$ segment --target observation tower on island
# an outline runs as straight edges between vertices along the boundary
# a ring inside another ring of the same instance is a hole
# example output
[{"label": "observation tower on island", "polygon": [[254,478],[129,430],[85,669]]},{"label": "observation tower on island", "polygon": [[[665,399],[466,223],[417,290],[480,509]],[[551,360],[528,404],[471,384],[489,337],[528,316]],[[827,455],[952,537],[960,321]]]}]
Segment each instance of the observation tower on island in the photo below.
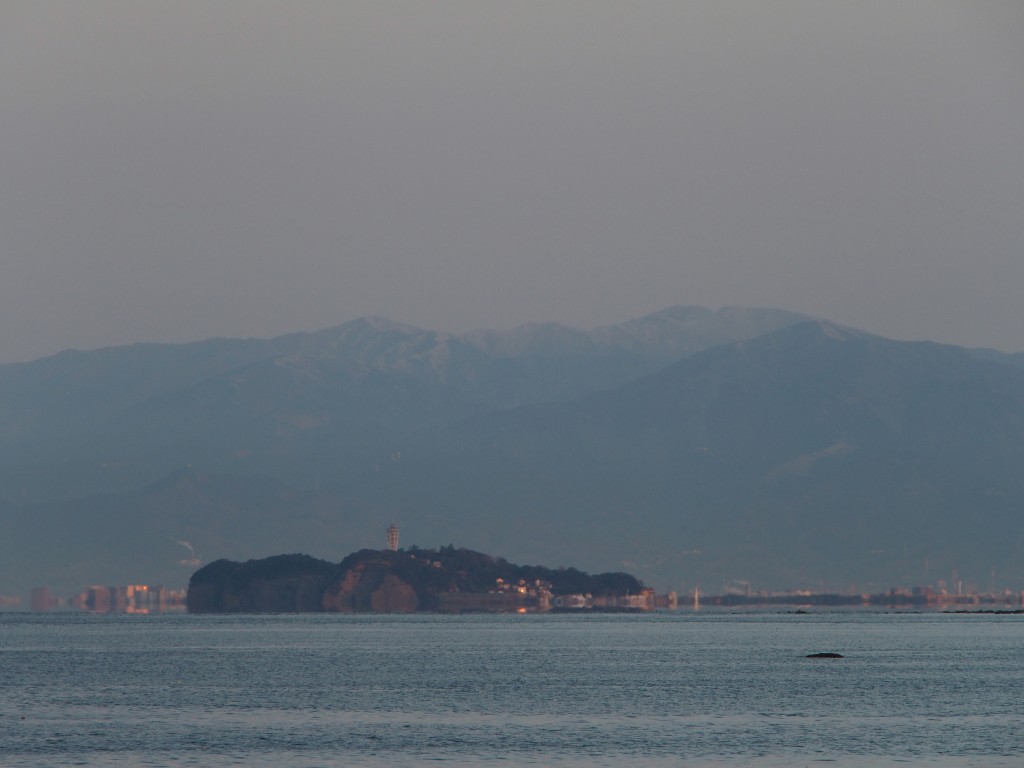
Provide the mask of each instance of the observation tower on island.
[{"label": "observation tower on island", "polygon": [[387,546],[390,551],[397,551],[399,546],[399,528],[393,521],[387,530]]}]

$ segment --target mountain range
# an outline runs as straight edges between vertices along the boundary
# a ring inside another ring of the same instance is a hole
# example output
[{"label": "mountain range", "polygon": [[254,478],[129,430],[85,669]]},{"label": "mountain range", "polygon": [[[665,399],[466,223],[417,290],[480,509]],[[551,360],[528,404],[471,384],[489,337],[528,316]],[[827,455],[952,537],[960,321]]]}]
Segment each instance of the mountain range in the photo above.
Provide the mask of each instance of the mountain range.
[{"label": "mountain range", "polygon": [[335,328],[265,340],[218,339],[183,345],[138,344],[0,366],[0,593],[45,583],[66,592],[87,583],[185,582],[198,561],[300,552],[331,560],[358,548],[380,546],[387,523],[399,523],[404,543],[465,546],[528,562],[632,572],[658,589],[731,586],[883,589],[896,584],[959,583],[1019,589],[1024,578],[1024,478],[1024,356],[921,342],[894,341],[798,314],[765,309],[674,307],[645,317],[587,331],[551,324],[529,324],[512,330],[446,334],[367,317]]}]

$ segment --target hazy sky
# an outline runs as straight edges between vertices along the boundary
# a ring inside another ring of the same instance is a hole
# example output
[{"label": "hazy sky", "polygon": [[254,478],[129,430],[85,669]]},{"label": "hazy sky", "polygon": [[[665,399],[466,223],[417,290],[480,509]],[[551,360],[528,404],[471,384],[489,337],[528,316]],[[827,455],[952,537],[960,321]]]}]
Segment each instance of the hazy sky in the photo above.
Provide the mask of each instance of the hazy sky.
[{"label": "hazy sky", "polygon": [[343,2],[3,0],[0,14],[0,361],[25,360],[58,351],[140,341],[183,341],[215,336],[265,336],[329,326],[369,314],[452,331],[549,320],[586,327],[623,320],[675,304],[766,306],[800,310],[886,335],[1024,351],[1024,2],[865,1],[483,2]]}]

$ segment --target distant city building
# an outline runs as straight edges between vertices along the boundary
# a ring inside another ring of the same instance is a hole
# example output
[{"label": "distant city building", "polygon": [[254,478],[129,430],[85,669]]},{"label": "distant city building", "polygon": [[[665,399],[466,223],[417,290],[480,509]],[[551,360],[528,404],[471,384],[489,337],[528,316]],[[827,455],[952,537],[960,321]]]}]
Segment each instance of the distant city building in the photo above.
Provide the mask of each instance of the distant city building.
[{"label": "distant city building", "polygon": [[132,585],[112,586],[108,587],[95,585],[87,587],[68,601],[71,607],[81,610],[99,613],[159,613],[184,610],[186,602],[186,590],[170,590],[162,586]]},{"label": "distant city building", "polygon": [[54,609],[57,604],[48,586],[42,586],[40,587],[35,587],[31,589],[31,610],[34,612],[48,612]]},{"label": "distant city building", "polygon": [[399,528],[395,523],[391,523],[387,530],[387,545],[389,550],[393,551],[397,551],[399,546]]}]

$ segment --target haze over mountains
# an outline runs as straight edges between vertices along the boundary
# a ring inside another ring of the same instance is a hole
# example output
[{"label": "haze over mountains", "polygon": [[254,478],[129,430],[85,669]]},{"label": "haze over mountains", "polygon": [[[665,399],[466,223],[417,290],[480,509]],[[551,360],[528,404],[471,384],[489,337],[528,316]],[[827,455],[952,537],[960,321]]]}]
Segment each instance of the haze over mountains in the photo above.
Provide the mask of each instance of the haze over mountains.
[{"label": "haze over mountains", "polygon": [[400,524],[404,544],[465,546],[517,560],[595,570],[628,570],[660,589],[748,580],[756,587],[883,587],[959,580],[1018,588],[1024,583],[1024,475],[1024,368],[1021,357],[921,342],[896,342],[786,311],[678,307],[590,332],[549,324],[451,336],[368,317],[331,329],[264,340],[215,340],[183,345],[138,344],[0,366],[0,593],[46,583],[65,593],[87,583],[185,583],[193,567],[186,541],[207,561],[300,551],[333,561],[362,546],[380,547],[387,523]]}]

